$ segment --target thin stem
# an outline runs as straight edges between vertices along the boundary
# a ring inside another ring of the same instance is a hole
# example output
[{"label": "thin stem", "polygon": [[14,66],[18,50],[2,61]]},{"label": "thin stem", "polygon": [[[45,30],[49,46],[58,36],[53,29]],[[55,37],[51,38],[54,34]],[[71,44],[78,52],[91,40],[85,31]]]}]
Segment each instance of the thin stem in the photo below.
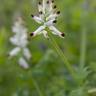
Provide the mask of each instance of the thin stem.
[{"label": "thin stem", "polygon": [[87,23],[86,18],[88,14],[88,4],[87,0],[85,0],[82,7],[83,9],[82,8],[83,12],[83,15],[81,15],[82,21],[83,19],[82,28],[81,39],[81,43],[80,56],[80,68],[84,68],[86,57],[86,51],[87,37],[87,30],[86,25]]},{"label": "thin stem", "polygon": [[80,68],[83,68],[85,64],[86,54],[86,42],[87,44],[86,39],[87,35],[86,37],[87,33],[86,35],[86,28],[83,27],[81,39],[83,39],[81,41],[81,45],[80,54],[81,52],[80,57]]},{"label": "thin stem", "polygon": [[35,89],[36,89],[39,96],[46,96],[44,95],[43,94],[43,93],[39,87],[36,81],[32,75],[29,74],[31,74],[30,70],[28,74],[29,75],[30,81],[30,83],[34,85]]},{"label": "thin stem", "polygon": [[50,41],[53,46],[57,52],[58,54],[61,58],[67,68],[72,76],[75,81],[76,79],[76,75],[74,70],[68,61],[66,57],[56,42],[53,36],[50,34]]},{"label": "thin stem", "polygon": [[32,79],[33,83],[37,91],[39,96],[44,96],[39,87],[37,83],[34,79],[33,77]]}]

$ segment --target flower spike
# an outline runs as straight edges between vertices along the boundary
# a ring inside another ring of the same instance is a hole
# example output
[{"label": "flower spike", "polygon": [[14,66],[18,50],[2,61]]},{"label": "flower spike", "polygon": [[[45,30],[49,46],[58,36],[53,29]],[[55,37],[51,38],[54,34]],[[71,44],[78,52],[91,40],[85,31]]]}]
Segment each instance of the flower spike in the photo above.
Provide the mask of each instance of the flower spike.
[{"label": "flower spike", "polygon": [[56,28],[54,26],[55,23],[57,23],[57,18],[60,14],[60,11],[56,11],[57,6],[54,4],[54,0],[42,0],[42,4],[40,1],[38,4],[39,16],[37,16],[31,15],[31,17],[38,23],[42,25],[35,31],[30,33],[30,36],[34,36],[33,37],[42,33],[43,34],[45,38],[49,38],[47,33],[46,28],[49,28],[52,32],[54,35],[58,35],[60,37],[64,38],[65,36],[65,34],[61,32]]},{"label": "flower spike", "polygon": [[[28,69],[29,67],[28,62],[27,64],[27,59],[28,61],[31,57],[31,54],[28,48],[27,47],[28,42],[27,29],[24,25],[24,22],[21,17],[17,17],[17,20],[15,22],[13,28],[12,26],[12,31],[15,33],[14,36],[10,37],[10,41],[14,46],[15,44],[15,48],[10,51],[9,53],[9,57],[13,57],[19,55],[17,54],[22,54],[19,56],[21,56],[18,61],[20,66],[24,68],[24,69]],[[30,15],[33,17],[34,19],[34,15]]]}]

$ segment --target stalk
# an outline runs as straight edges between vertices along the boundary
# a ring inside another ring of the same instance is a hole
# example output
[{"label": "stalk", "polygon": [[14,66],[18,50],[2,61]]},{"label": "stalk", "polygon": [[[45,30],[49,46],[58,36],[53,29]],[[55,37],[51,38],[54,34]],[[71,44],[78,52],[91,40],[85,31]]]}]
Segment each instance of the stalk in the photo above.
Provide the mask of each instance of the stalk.
[{"label": "stalk", "polygon": [[81,38],[81,42],[80,55],[80,68],[84,68],[86,57],[86,49],[87,39],[86,28],[83,27],[82,32],[81,36],[82,34]]},{"label": "stalk", "polygon": [[29,71],[28,74],[29,80],[30,78],[30,83],[34,86],[38,94],[38,96],[47,96],[45,95],[44,95],[40,88],[38,84],[34,78],[31,74],[31,71]]},{"label": "stalk", "polygon": [[61,50],[53,36],[50,34],[49,33],[50,39],[49,40],[57,52],[59,56],[60,56],[66,67],[70,73],[74,80],[76,80],[76,76],[75,71],[70,64],[67,59],[62,50]]}]

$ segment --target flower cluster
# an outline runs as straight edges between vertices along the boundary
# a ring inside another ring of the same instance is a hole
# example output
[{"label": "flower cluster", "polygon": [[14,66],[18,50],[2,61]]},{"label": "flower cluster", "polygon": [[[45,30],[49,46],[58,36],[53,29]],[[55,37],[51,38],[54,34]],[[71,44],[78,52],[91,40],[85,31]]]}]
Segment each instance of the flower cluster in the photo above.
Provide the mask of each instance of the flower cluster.
[{"label": "flower cluster", "polygon": [[28,67],[29,69],[29,66],[26,60],[29,60],[31,58],[31,54],[28,48],[27,47],[28,42],[27,37],[28,39],[27,32],[27,28],[25,28],[24,23],[21,17],[18,17],[13,27],[12,28],[13,33],[15,33],[15,35],[14,36],[10,38],[10,42],[14,45],[15,45],[15,48],[9,52],[9,56],[11,57],[15,56],[19,53],[22,53],[20,54],[19,63],[21,67],[22,65],[22,67],[27,69]]},{"label": "flower cluster", "polygon": [[48,32],[47,34],[46,28],[49,28],[50,32],[51,30],[53,34],[56,35],[57,35],[64,38],[65,34],[59,31],[54,25],[57,21],[57,19],[58,15],[59,17],[60,11],[56,11],[57,6],[55,5],[54,4],[54,0],[42,0],[42,4],[40,1],[38,4],[39,16],[36,16],[32,14],[33,15],[31,15],[34,20],[38,23],[42,25],[35,31],[30,33],[31,36],[37,36],[35,35],[43,34],[45,38],[49,38],[48,36]]}]

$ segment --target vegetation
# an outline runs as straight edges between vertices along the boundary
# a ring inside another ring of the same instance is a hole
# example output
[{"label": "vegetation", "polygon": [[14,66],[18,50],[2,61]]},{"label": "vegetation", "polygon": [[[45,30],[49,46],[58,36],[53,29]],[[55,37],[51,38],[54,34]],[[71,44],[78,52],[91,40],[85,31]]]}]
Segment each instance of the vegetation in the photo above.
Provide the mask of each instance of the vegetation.
[{"label": "vegetation", "polygon": [[46,39],[43,35],[39,35],[33,38],[29,37],[29,42],[28,47],[32,55],[31,59],[28,61],[29,65],[29,69],[25,69],[19,66],[18,61],[19,56],[14,57],[10,59],[8,55],[10,51],[15,46],[10,43],[9,38],[13,36],[12,29],[12,27],[14,23],[14,18],[19,15],[23,18],[27,29],[28,29],[28,34],[36,29],[39,25],[32,19],[31,14],[37,14],[38,12],[37,3],[38,5],[39,0],[0,0],[0,96],[96,96],[96,0],[54,0],[59,9],[61,13],[57,21],[56,26],[60,31],[65,33],[65,38],[61,38],[57,36],[53,35],[48,31],[49,36],[50,40]]}]

